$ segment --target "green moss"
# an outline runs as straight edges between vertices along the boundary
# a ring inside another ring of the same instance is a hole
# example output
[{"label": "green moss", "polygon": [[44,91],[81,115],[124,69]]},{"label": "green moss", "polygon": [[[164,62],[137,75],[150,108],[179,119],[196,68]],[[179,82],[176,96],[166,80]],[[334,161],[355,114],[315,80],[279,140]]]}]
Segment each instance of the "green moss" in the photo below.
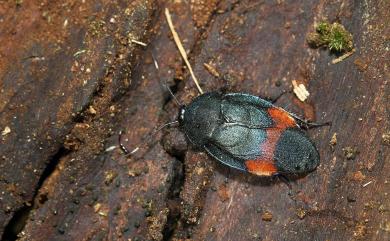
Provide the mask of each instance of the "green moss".
[{"label": "green moss", "polygon": [[317,48],[318,47],[327,47],[331,51],[343,53],[341,52],[350,52],[353,48],[353,39],[351,34],[342,25],[338,23],[334,23],[330,24],[329,22],[325,21],[321,21],[315,28],[315,32],[309,34],[307,38],[308,43],[313,47]]},{"label": "green moss", "polygon": [[339,52],[350,51],[352,50],[353,46],[352,35],[341,25],[337,23],[333,23],[331,28],[329,40],[329,44],[328,45],[330,50],[334,50]]},{"label": "green moss", "polygon": [[321,22],[316,26],[316,30],[320,35],[325,36],[329,35],[330,29],[331,29],[331,25],[327,22]]}]

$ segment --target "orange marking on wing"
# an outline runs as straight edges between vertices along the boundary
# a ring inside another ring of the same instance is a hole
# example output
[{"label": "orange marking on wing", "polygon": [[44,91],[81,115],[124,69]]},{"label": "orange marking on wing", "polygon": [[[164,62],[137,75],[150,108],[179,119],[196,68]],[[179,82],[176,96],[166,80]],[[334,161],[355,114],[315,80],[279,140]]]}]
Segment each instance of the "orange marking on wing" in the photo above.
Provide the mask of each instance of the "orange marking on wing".
[{"label": "orange marking on wing", "polygon": [[292,127],[296,127],[296,123],[293,117],[289,115],[289,113],[279,108],[274,107],[272,108],[268,108],[268,112],[275,124],[272,128],[266,128],[266,139],[259,147],[263,154],[256,160],[249,160],[245,162],[248,172],[261,176],[271,176],[279,171],[275,165],[274,155],[277,144],[282,133],[286,128]]},{"label": "orange marking on wing", "polygon": [[260,150],[262,151],[262,155],[256,160],[249,160],[245,162],[245,164],[249,172],[261,176],[271,176],[276,173],[277,173],[277,169],[274,163],[275,163],[274,155],[277,143],[284,129],[276,128],[270,128],[266,130],[267,136],[266,140],[260,145]]},{"label": "orange marking on wing", "polygon": [[294,118],[285,111],[282,109],[274,107],[270,108],[268,108],[268,112],[272,119],[275,123],[275,127],[278,128],[284,129],[290,127],[295,127],[296,125]]},{"label": "orange marking on wing", "polygon": [[260,151],[261,149],[263,154],[261,158],[262,159],[264,159],[268,161],[273,161],[274,159],[274,154],[276,147],[278,141],[281,135],[283,130],[276,128],[270,128],[266,130],[266,139],[260,146]]},{"label": "orange marking on wing", "polygon": [[249,172],[256,175],[263,176],[271,176],[277,172],[276,166],[271,162],[264,160],[249,160],[245,162],[245,164]]}]

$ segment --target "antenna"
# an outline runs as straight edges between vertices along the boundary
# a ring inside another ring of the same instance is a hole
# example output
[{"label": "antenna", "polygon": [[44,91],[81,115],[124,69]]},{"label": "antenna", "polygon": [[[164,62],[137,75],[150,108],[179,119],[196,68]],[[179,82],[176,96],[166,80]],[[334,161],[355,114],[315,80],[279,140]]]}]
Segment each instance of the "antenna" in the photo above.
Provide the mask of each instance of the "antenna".
[{"label": "antenna", "polygon": [[123,132],[121,131],[119,132],[118,139],[120,149],[124,152],[125,156],[129,156],[135,153],[140,149],[142,145],[146,144],[151,140],[149,139],[166,127],[174,125],[180,123],[177,121],[172,121],[174,122],[169,122],[162,125],[156,129],[145,138],[142,139],[144,139],[139,146],[130,151],[129,150],[122,142],[122,138]]},{"label": "antenna", "polygon": [[158,72],[157,75],[159,80],[169,92],[173,99],[179,107],[183,106],[179,101],[170,88],[167,83],[166,79],[164,77],[164,83],[161,79],[160,75],[160,71],[158,63],[152,51],[151,50],[151,54],[153,59],[154,65]]},{"label": "antenna", "polygon": [[[169,10],[166,7],[165,11],[165,15],[170,29],[177,47],[184,61],[188,68],[193,79],[200,94],[203,94],[203,90],[201,88],[189,62],[187,55],[179,37],[177,33],[174,28]],[[124,152],[125,156],[129,156],[137,152],[141,147],[143,145],[149,142],[150,138],[160,131],[166,127],[174,125],[179,124],[178,120],[166,123],[156,129],[151,133],[144,138],[140,145],[133,149],[130,152],[122,142],[122,136],[123,132],[121,130],[119,133],[118,140],[120,149]],[[169,87],[166,80],[161,81],[159,66],[157,61],[152,51],[150,51],[153,59],[154,65],[158,72],[157,76],[159,80],[168,90],[173,99],[179,107],[183,106],[179,101],[172,91]],[[138,42],[134,42],[139,44]],[[141,44],[144,46],[146,45]]]},{"label": "antenna", "polygon": [[[129,150],[122,142],[122,131],[120,131],[118,138],[119,146],[125,155],[125,156],[129,156],[135,153],[139,150],[142,145],[146,144],[151,140],[149,139],[166,127],[171,126],[177,124],[179,124],[179,121],[175,121],[169,122],[162,125],[156,129],[145,138],[143,138],[143,140],[139,146],[130,151]],[[168,90],[173,99],[179,107],[183,106],[176,97],[172,91],[169,87],[166,80],[162,81],[160,75],[160,71],[158,63],[152,51],[150,51],[154,62],[154,65],[158,72],[157,75],[158,78],[160,83]]]}]

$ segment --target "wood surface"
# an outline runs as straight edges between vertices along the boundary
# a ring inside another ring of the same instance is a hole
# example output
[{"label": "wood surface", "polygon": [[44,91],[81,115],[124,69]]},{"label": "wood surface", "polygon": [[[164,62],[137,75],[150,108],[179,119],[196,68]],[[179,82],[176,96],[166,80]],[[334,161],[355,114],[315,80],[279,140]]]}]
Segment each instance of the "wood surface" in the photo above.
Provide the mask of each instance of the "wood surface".
[{"label": "wood surface", "polygon": [[[232,1],[140,1],[107,1],[32,1],[3,1],[0,5],[0,132],[0,240],[297,240],[390,240],[390,191],[389,38],[390,6],[388,1],[360,1],[344,0],[322,1]],[[303,83],[311,95],[303,103],[291,92],[282,96],[275,104],[305,118],[318,122],[332,121],[331,126],[309,130],[309,135],[316,144],[321,156],[321,163],[316,171],[292,180],[291,189],[282,181],[242,173],[224,166],[187,144],[185,137],[177,127],[167,128],[150,138],[146,138],[155,128],[176,118],[179,109],[162,84],[166,81],[182,104],[188,103],[199,94],[173,41],[163,13],[166,6],[170,10],[175,27],[182,40],[195,73],[204,91],[224,89],[272,98],[291,89],[293,80]],[[305,38],[322,19],[339,22],[352,33],[356,52],[336,65],[330,62],[338,56],[325,49],[311,49]],[[133,156],[125,157],[118,147],[118,133],[123,130],[123,144],[132,149],[147,141]],[[159,64],[160,72],[153,67],[152,52]],[[137,44],[134,40],[147,43],[147,47]],[[206,69],[204,63],[214,67],[212,71]]]}]

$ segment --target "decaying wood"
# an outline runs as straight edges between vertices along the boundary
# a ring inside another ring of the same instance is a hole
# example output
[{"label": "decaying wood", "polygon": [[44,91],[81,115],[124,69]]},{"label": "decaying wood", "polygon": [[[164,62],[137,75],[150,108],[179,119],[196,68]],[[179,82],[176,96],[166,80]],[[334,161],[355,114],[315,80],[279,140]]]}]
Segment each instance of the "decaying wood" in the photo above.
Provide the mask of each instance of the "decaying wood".
[{"label": "decaying wood", "polygon": [[[220,1],[123,1],[115,2],[102,0],[94,3],[87,1],[61,1],[57,2],[9,1],[0,6],[0,235],[3,240],[151,240],[383,240],[389,240],[390,230],[389,88],[387,26],[389,4],[385,1]],[[175,26],[204,92],[222,88],[267,97],[274,97],[291,88],[291,80],[299,80],[311,94],[303,103],[292,93],[285,94],[276,102],[279,106],[317,122],[331,121],[333,125],[308,131],[321,153],[321,165],[316,171],[293,181],[291,191],[283,182],[246,174],[224,167],[206,155],[188,146],[182,133],[173,127],[160,132],[131,157],[125,157],[117,147],[119,130],[123,130],[123,144],[130,148],[138,146],[157,127],[177,117],[178,107],[161,84],[166,80],[182,103],[189,103],[199,93],[172,39],[164,13],[165,8],[169,9]],[[355,53],[337,64],[330,63],[338,57],[324,50],[310,49],[305,40],[317,20],[326,19],[342,23],[353,34]],[[155,70],[151,53],[156,57],[160,71]]]}]

